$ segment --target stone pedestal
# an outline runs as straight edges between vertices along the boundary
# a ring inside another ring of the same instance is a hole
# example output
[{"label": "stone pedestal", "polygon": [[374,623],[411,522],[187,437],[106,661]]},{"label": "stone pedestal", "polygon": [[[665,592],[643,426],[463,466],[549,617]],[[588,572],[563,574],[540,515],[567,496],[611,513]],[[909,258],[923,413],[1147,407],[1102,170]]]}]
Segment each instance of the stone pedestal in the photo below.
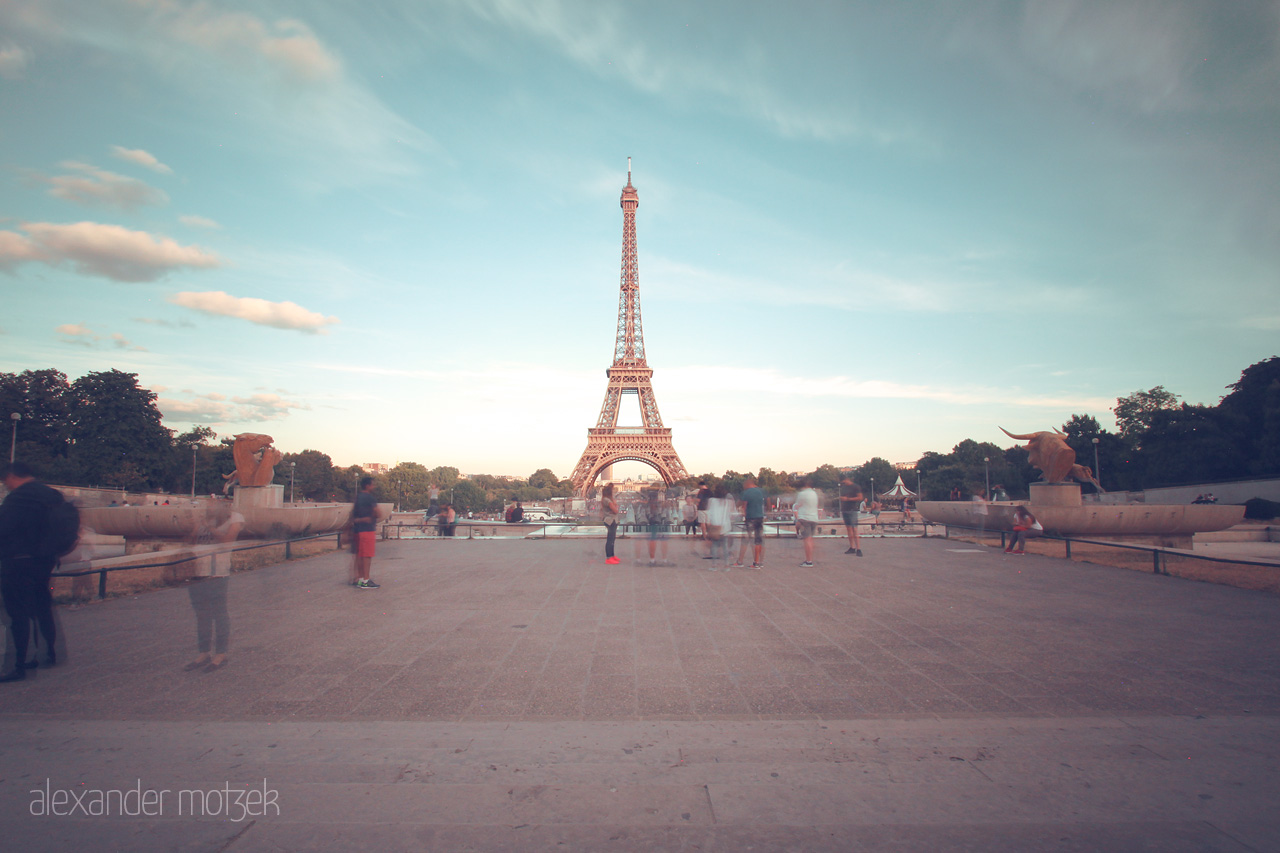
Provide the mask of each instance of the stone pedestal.
[{"label": "stone pedestal", "polygon": [[233,499],[233,506],[239,512],[247,516],[249,511],[257,509],[277,509],[282,508],[284,504],[283,500],[284,486],[273,484],[259,487],[236,487]]},{"label": "stone pedestal", "polygon": [[1035,507],[1078,507],[1082,506],[1081,486],[1077,483],[1071,482],[1051,483],[1037,482],[1030,485],[1030,506]]}]

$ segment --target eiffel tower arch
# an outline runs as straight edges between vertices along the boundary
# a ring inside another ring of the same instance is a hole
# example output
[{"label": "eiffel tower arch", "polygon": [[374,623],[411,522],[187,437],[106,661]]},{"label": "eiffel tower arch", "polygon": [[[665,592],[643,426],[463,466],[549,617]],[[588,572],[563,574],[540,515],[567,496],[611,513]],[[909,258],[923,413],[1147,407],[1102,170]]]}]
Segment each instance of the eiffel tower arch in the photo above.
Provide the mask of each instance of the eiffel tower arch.
[{"label": "eiffel tower arch", "polygon": [[[584,497],[588,496],[600,472],[616,462],[635,461],[652,466],[669,485],[688,476],[673,446],[670,429],[663,426],[651,382],[653,372],[646,362],[640,311],[635,215],[639,203],[638,194],[631,181],[631,163],[628,157],[627,185],[622,190],[620,205],[624,213],[620,292],[615,350],[612,364],[606,371],[608,380],[605,397],[596,426],[589,429],[587,445],[570,478],[577,492]],[[638,395],[642,426],[618,427],[618,418],[623,395]]]}]

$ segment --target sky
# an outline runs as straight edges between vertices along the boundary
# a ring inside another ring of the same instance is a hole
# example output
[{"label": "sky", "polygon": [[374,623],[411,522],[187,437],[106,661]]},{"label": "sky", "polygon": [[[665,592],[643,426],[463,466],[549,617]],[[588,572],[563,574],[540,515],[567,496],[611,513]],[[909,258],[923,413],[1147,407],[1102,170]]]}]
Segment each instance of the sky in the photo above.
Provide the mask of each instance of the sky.
[{"label": "sky", "polygon": [[627,157],[633,158],[643,330],[659,408],[691,473],[857,465],[874,456],[905,463],[968,438],[1011,446],[1003,433],[1044,430],[1087,412],[1112,429],[1115,398],[1160,384],[1192,403],[1215,404],[1248,365],[1280,353],[1280,2],[1145,0],[921,3],[442,0],[0,0],[0,370],[128,371],[155,392],[169,428],[271,433],[281,451],[323,450],[339,465],[412,461],[474,473],[527,475],[542,466],[568,477],[598,416],[614,346]]}]

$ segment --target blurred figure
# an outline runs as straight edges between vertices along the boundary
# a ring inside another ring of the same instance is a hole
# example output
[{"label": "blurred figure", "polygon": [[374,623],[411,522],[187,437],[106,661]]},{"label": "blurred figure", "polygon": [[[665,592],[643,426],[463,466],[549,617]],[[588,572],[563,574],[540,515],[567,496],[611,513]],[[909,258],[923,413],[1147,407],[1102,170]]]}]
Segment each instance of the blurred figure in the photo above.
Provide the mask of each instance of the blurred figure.
[{"label": "blurred figure", "polygon": [[852,478],[851,473],[845,472],[840,488],[840,508],[849,543],[849,547],[845,553],[861,557],[860,538],[858,526],[860,509],[865,501],[861,487]]},{"label": "blurred figure", "polygon": [[646,514],[649,536],[648,550],[650,567],[657,565],[657,555],[660,550],[662,565],[670,565],[667,556],[667,541],[666,530],[667,522],[663,505],[662,490],[656,486],[648,491],[646,506]]},{"label": "blurred figure", "polygon": [[733,501],[725,484],[721,482],[714,490],[708,501],[706,530],[709,552],[707,558],[712,560],[713,564],[709,568],[713,571],[719,568],[718,563],[724,563],[724,568],[728,571],[727,559],[729,551],[729,538],[731,530]]},{"label": "blurred figure", "polygon": [[696,494],[697,504],[697,524],[701,531],[702,539],[707,542],[707,552],[703,558],[710,559],[710,545],[708,539],[708,519],[709,503],[712,497],[712,491],[704,480],[698,483],[698,490]]},{"label": "blurred figure", "polygon": [[1004,553],[1024,554],[1025,542],[1028,530],[1042,531],[1043,527],[1024,505],[1018,505],[1014,510],[1013,531],[1013,536]]},{"label": "blurred figure", "polygon": [[356,578],[355,586],[360,589],[377,589],[381,586],[370,579],[371,561],[375,554],[376,540],[376,527],[379,516],[379,509],[373,493],[374,479],[367,476],[361,479],[353,508],[353,517],[356,542]]},{"label": "blurred figure", "polygon": [[[188,596],[196,617],[197,657],[183,667],[188,671],[199,669],[205,672],[211,672],[226,666],[230,635],[230,621],[227,603],[228,578],[230,574],[230,553],[209,555],[209,574],[203,579],[194,580],[188,587]],[[193,531],[192,542],[201,545],[234,542],[246,520],[226,503],[219,502],[203,505],[199,522]]]},{"label": "blurred figure", "polygon": [[601,498],[602,519],[607,531],[605,548],[607,564],[617,564],[621,562],[615,555],[615,545],[616,535],[619,518],[619,510],[617,502],[614,496],[614,485],[610,483],[603,486]]},{"label": "blurred figure", "polygon": [[0,593],[3,597],[15,654],[13,670],[0,677],[0,683],[26,679],[26,671],[39,665],[37,660],[27,660],[27,652],[33,624],[46,642],[46,667],[56,664],[56,625],[53,614],[50,584],[52,572],[60,556],[74,546],[74,539],[65,550],[62,543],[52,540],[64,511],[76,515],[74,522],[78,534],[78,514],[58,491],[38,481],[33,470],[21,462],[12,462],[0,470],[0,477],[8,493],[0,507]]},{"label": "blurred figure", "polygon": [[911,502],[909,498],[904,497],[902,505],[902,524],[908,524],[912,522],[912,511]]},{"label": "blurred figure", "polygon": [[747,476],[744,480],[742,498],[744,521],[744,536],[734,568],[742,568],[748,546],[753,548],[753,561],[751,568],[758,570],[763,568],[763,558],[764,546],[763,529],[765,513],[765,495],[753,476]]},{"label": "blurred figure", "polygon": [[456,510],[450,503],[440,504],[438,509],[439,527],[441,536],[454,537],[456,528]]},{"label": "blurred figure", "polygon": [[818,496],[812,485],[811,477],[804,477],[801,483],[802,489],[796,494],[793,510],[795,514],[795,520],[797,535],[803,542],[805,558],[800,567],[813,567],[814,537],[819,519],[818,512]]},{"label": "blurred figure", "polygon": [[688,496],[684,501],[681,508],[685,535],[698,534],[698,528],[696,498],[693,496]]}]

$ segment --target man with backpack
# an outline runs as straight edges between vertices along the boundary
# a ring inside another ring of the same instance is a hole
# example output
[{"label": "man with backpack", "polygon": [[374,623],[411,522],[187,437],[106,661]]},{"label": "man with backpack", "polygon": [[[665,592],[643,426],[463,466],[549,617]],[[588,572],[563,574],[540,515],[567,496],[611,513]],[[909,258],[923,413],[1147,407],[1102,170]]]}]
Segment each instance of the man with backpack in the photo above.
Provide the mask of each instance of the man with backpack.
[{"label": "man with backpack", "polygon": [[52,610],[50,576],[59,559],[74,548],[79,529],[78,512],[56,490],[36,480],[33,470],[21,462],[14,462],[0,469],[0,479],[9,492],[0,507],[0,590],[8,616],[15,655],[14,670],[0,677],[0,683],[23,680],[27,670],[40,664],[34,659],[26,660],[32,622],[46,642],[47,653],[44,666],[56,664],[56,631]]}]

